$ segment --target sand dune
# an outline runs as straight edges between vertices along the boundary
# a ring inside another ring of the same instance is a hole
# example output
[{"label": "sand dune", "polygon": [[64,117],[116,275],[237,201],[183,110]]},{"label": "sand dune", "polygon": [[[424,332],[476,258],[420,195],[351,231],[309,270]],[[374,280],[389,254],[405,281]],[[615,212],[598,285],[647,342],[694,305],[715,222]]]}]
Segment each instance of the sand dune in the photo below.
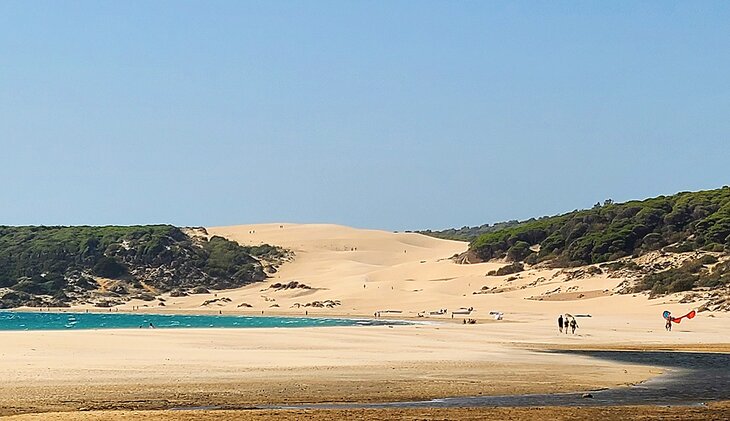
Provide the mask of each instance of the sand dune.
[{"label": "sand dune", "polygon": [[[673,335],[664,332],[661,312],[666,309],[679,313],[692,309],[697,303],[679,304],[680,294],[651,300],[645,295],[622,295],[613,293],[624,280],[605,275],[570,278],[556,269],[531,270],[508,276],[485,276],[488,272],[505,264],[500,262],[465,265],[455,264],[449,257],[467,250],[468,243],[437,239],[413,233],[399,233],[359,229],[335,225],[275,223],[208,228],[209,235],[219,235],[246,245],[275,244],[292,250],[296,255],[294,261],[285,264],[267,281],[235,290],[216,292],[217,296],[230,298],[231,302],[201,307],[202,302],[215,296],[210,294],[167,299],[165,311],[213,311],[276,314],[310,314],[371,316],[377,311],[398,310],[402,313],[390,313],[389,317],[417,318],[419,313],[447,309],[445,315],[429,315],[430,320],[450,319],[452,311],[464,308],[475,309],[467,317],[488,321],[492,319],[490,312],[504,312],[504,322],[523,322],[513,329],[524,330],[524,341],[550,341],[557,315],[563,313],[592,315],[579,321],[582,340],[615,342],[620,341],[675,342],[711,340],[711,335],[722,331],[728,315],[703,313],[695,319],[677,327]],[[312,289],[272,290],[270,285],[293,281],[306,285]],[[308,303],[336,300],[341,304],[332,308],[302,307]],[[136,302],[129,305],[148,305],[143,302]],[[253,307],[238,307],[243,302]]]}]

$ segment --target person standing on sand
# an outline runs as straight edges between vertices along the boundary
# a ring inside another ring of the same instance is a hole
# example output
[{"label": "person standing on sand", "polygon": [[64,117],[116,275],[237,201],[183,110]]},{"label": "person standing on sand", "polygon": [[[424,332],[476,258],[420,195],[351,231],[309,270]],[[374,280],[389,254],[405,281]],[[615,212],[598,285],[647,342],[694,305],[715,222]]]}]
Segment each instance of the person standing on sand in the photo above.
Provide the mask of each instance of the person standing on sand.
[{"label": "person standing on sand", "polygon": [[563,318],[562,314],[561,314],[558,319],[558,325],[560,334],[561,333],[563,332]]},{"label": "person standing on sand", "polygon": [[[572,331],[572,334],[575,334],[576,328],[578,327],[577,322],[575,318],[572,318],[570,321],[570,327]],[[566,326],[566,330],[567,332],[567,328]]]},{"label": "person standing on sand", "polygon": [[666,319],[665,329],[671,332],[672,328],[672,323],[671,316]]}]

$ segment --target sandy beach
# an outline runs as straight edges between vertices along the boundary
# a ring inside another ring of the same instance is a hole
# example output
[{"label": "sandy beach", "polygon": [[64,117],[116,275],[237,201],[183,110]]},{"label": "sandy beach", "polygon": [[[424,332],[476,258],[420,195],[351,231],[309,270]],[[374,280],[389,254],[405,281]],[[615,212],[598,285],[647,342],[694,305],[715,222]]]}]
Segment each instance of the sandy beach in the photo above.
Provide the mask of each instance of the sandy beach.
[{"label": "sandy beach", "polygon": [[[660,368],[617,363],[580,356],[540,352],[546,349],[675,349],[727,352],[730,327],[728,314],[704,312],[666,332],[660,313],[665,309],[678,313],[697,307],[697,303],[678,304],[681,295],[649,300],[646,295],[612,294],[623,280],[602,275],[575,279],[552,268],[523,272],[515,279],[484,275],[505,263],[458,265],[449,258],[466,250],[467,243],[441,240],[417,234],[364,230],[332,225],[269,224],[209,228],[209,235],[221,235],[246,245],[273,244],[291,249],[296,255],[266,281],[239,289],[180,297],[165,297],[165,307],[142,301],[131,301],[118,310],[164,313],[203,313],[372,317],[380,311],[380,316],[424,322],[413,326],[341,327],[282,329],[247,329],[115,330],[0,332],[0,415],[55,411],[72,411],[41,419],[104,419],[103,410],[153,410],[207,406],[236,409],[259,405],[328,402],[375,402],[421,400],[441,397],[582,391],[636,384],[663,372]],[[455,415],[402,410],[391,414],[393,419],[411,419],[419,417],[478,419],[469,409]],[[563,313],[582,315],[576,335],[558,333],[556,317]],[[189,412],[149,413],[157,419],[188,419]],[[308,288],[283,289],[275,286],[297,281]],[[270,415],[246,412],[246,419],[266,419]],[[202,306],[205,301],[224,297],[231,299]],[[462,325],[463,318],[477,319],[477,325]],[[500,293],[478,293],[484,287],[498,289]],[[513,413],[515,420],[530,412],[526,409]],[[125,411],[125,420],[144,416]],[[489,312],[502,312],[503,320],[496,320]],[[315,306],[328,300],[333,304],[331,308]],[[354,417],[370,417],[374,412],[362,412]],[[281,419],[295,419],[291,412]],[[578,418],[592,414],[576,412]]]},{"label": "sandy beach", "polygon": [[730,40],[730,1],[334,1],[330,0],[40,1],[0,1],[0,181],[0,421],[426,420],[640,420],[730,420]]}]

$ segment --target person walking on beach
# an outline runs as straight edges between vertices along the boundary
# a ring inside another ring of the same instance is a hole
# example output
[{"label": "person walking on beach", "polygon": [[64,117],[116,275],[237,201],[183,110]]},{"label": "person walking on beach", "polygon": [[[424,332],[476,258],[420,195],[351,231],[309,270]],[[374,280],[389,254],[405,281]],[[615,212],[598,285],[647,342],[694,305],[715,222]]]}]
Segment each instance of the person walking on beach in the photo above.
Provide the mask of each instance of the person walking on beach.
[{"label": "person walking on beach", "polygon": [[561,314],[558,319],[558,325],[560,334],[561,333],[563,332],[563,327],[564,323],[563,322],[563,318],[562,314]]},{"label": "person walking on beach", "polygon": [[672,323],[671,316],[669,317],[667,317],[666,320],[665,328],[666,330],[671,332],[672,328]]},{"label": "person walking on beach", "polygon": [[[575,318],[572,318],[570,321],[570,327],[572,331],[572,334],[575,334],[576,328],[578,327],[577,322]],[[567,326],[566,328],[566,333],[567,331]]]}]

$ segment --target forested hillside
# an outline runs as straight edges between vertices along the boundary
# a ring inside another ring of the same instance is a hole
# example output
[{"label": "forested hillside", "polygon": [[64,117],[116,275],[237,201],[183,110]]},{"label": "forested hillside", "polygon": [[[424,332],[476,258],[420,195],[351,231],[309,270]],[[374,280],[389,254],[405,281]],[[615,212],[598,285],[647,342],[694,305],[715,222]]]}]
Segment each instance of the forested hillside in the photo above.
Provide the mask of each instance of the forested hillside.
[{"label": "forested hillside", "polygon": [[0,226],[0,308],[28,305],[35,306],[46,305],[63,306],[99,295],[109,298],[103,304],[136,297],[151,300],[159,293],[175,291],[179,294],[196,287],[217,289],[234,288],[265,279],[266,275],[261,260],[273,261],[284,256],[284,251],[273,246],[244,247],[220,237],[191,237],[179,228],[167,225],[156,226],[56,227],[31,226],[27,227]]},{"label": "forested hillside", "polygon": [[[567,267],[607,262],[630,256],[639,256],[651,251],[679,252],[698,251],[712,252],[721,257],[730,251],[730,188],[726,187],[714,190],[680,193],[670,196],[661,196],[645,200],[622,203],[607,201],[592,208],[550,217],[544,217],[505,226],[470,239],[470,255],[482,261],[499,258],[531,264],[543,263],[555,267]],[[694,262],[672,272],[648,276],[637,288],[651,289],[658,284],[657,291],[687,290],[697,286],[720,286],[730,282],[730,276],[727,263],[706,262]]]},{"label": "forested hillside", "polygon": [[457,229],[457,228],[433,231],[434,230],[416,231],[416,232],[427,235],[448,240],[469,241],[473,240],[481,235],[494,232],[520,224],[520,221],[512,220],[514,221],[509,221],[492,224],[486,224],[472,227],[466,226]]}]

